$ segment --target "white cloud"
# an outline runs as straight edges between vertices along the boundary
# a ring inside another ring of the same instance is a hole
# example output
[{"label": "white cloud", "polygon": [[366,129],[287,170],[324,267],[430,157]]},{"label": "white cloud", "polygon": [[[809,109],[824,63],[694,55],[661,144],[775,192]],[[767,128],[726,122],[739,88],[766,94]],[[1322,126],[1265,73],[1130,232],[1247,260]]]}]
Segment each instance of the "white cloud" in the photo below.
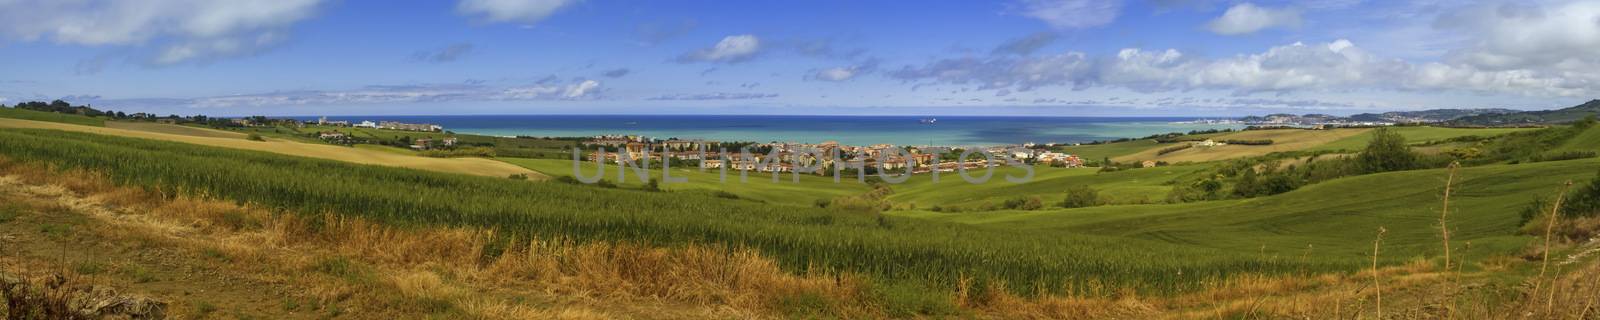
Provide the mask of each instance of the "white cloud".
[{"label": "white cloud", "polygon": [[129,106],[148,105],[165,107],[176,106],[200,108],[266,107],[283,106],[325,106],[463,101],[516,101],[539,100],[582,100],[599,98],[601,83],[593,80],[575,80],[569,84],[549,83],[502,87],[473,84],[380,85],[348,90],[305,90],[179,99],[102,100],[98,102]]},{"label": "white cloud", "polygon": [[1260,7],[1250,3],[1240,3],[1230,8],[1221,16],[1211,21],[1207,25],[1208,30],[1218,34],[1227,35],[1237,35],[1253,33],[1269,28],[1280,27],[1298,27],[1302,21],[1300,11],[1294,9],[1284,8],[1277,9]]},{"label": "white cloud", "polygon": [[828,68],[817,71],[813,77],[814,79],[837,82],[851,79],[857,75],[857,70],[852,67],[837,67],[833,68]]},{"label": "white cloud", "polygon": [[456,7],[457,11],[465,15],[477,16],[487,22],[512,22],[535,23],[544,19],[563,7],[570,5],[581,0],[461,0]]},{"label": "white cloud", "polygon": [[712,93],[688,94],[669,94],[648,98],[648,100],[738,100],[759,99],[774,98],[780,95],[773,93],[738,93],[714,92]]},{"label": "white cloud", "polygon": [[1023,0],[1020,14],[1040,20],[1055,28],[1062,29],[1075,29],[1093,27],[1109,24],[1115,20],[1123,5],[1121,0]]},{"label": "white cloud", "polygon": [[688,53],[680,57],[679,61],[726,62],[739,62],[748,60],[758,54],[762,48],[761,40],[753,35],[746,34],[744,35],[733,35],[725,37],[712,47],[702,49]]},{"label": "white cloud", "polygon": [[314,15],[322,0],[250,0],[228,1],[185,0],[113,1],[92,0],[82,1],[14,0],[0,2],[0,34],[25,41],[47,40],[62,44],[95,45],[139,45],[154,44],[160,47],[150,58],[151,63],[168,64],[196,60],[253,54],[282,42],[287,28]]}]

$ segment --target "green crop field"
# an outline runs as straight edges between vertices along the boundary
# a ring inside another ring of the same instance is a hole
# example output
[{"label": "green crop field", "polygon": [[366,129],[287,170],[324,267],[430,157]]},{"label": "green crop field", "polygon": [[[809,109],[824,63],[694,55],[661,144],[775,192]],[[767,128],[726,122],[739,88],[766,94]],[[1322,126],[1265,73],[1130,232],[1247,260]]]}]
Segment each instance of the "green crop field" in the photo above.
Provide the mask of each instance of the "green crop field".
[{"label": "green crop field", "polygon": [[67,114],[20,109],[14,108],[0,107],[0,118],[10,118],[28,120],[53,122],[93,126],[104,126],[105,119],[73,114]]},{"label": "green crop field", "polygon": [[[716,168],[702,172],[696,167],[686,168],[674,167],[671,174],[674,178],[682,177],[688,180],[683,183],[663,183],[660,188],[671,191],[700,191],[707,192],[724,191],[736,195],[740,198],[770,203],[812,206],[816,200],[860,194],[869,190],[868,186],[853,179],[843,179],[837,184],[832,178],[810,175],[801,175],[798,183],[794,182],[791,173],[781,173],[779,182],[773,182],[770,173],[750,172],[747,182],[741,182],[738,171],[728,170],[725,183]],[[572,160],[509,158],[502,157],[496,159],[531,169],[552,177],[573,175]],[[638,187],[644,184],[637,177],[635,171],[629,171],[626,179],[619,183],[624,187]],[[606,166],[603,178],[616,183],[618,168],[614,163]],[[597,173],[594,162],[586,160],[581,167],[585,176],[592,176]],[[650,170],[650,178],[661,180],[661,172],[658,168]]]},{"label": "green crop field", "polygon": [[[1444,169],[1396,172],[1352,177],[1313,185],[1280,195],[1250,199],[1177,204],[1114,206],[1038,211],[1003,211],[976,213],[911,212],[907,216],[987,226],[999,229],[1053,234],[1068,233],[1138,238],[1233,251],[1261,251],[1278,256],[1299,256],[1310,245],[1314,254],[1357,259],[1371,249],[1358,244],[1369,243],[1379,226],[1389,229],[1389,252],[1402,256],[1429,257],[1439,250],[1437,222],[1445,173]],[[1533,237],[1513,236],[1519,221],[1518,211],[1535,196],[1554,195],[1562,182],[1570,179],[1580,181],[1594,177],[1600,161],[1590,159],[1515,165],[1493,165],[1461,169],[1452,203],[1452,240],[1473,241],[1474,257],[1512,253],[1522,248]]]},{"label": "green crop field", "polygon": [[[1493,137],[1513,132],[1536,130],[1532,128],[1459,128],[1402,126],[1389,128],[1405,137],[1408,142],[1418,144],[1465,136]],[[1372,136],[1369,131],[1361,134],[1347,137],[1333,142],[1316,146],[1308,149],[1314,151],[1319,150],[1342,151],[1358,151],[1367,145]]]},{"label": "green crop field", "polygon": [[[209,195],[299,213],[316,214],[332,212],[401,225],[452,225],[494,228],[507,237],[562,237],[578,240],[629,241],[667,245],[678,243],[722,243],[759,249],[795,271],[818,268],[948,288],[961,276],[1003,280],[1017,288],[1042,288],[1049,291],[1078,291],[1094,283],[1152,293],[1173,293],[1200,289],[1219,277],[1250,273],[1275,274],[1353,270],[1365,262],[1340,255],[1306,260],[1260,259],[1255,252],[1181,244],[1130,233],[1128,237],[1038,230],[1028,232],[907,218],[875,218],[868,215],[805,207],[770,205],[690,193],[621,190],[548,182],[536,183],[312,159],[260,152],[52,130],[10,129],[0,132],[0,154],[16,161],[49,163],[60,168],[81,168],[103,172],[120,183]],[[1363,243],[1330,243],[1328,251],[1356,251]],[[1329,206],[1301,208],[1308,214],[1321,215]],[[1363,233],[1344,230],[1323,230],[1358,237]],[[1385,263],[1403,263],[1403,257],[1384,258]],[[1424,208],[1426,203],[1404,204]]]},{"label": "green crop field", "polygon": [[[1005,167],[996,168],[993,176],[986,183],[973,184],[964,180],[954,172],[942,173],[938,183],[933,183],[931,174],[917,175],[905,183],[890,186],[896,192],[887,199],[900,203],[913,203],[919,208],[935,206],[975,206],[986,202],[993,203],[1022,197],[1037,196],[1048,205],[1061,201],[1065,190],[1073,186],[1091,186],[1116,203],[1135,203],[1145,201],[1161,201],[1172,188],[1167,182],[1188,176],[1206,168],[1203,164],[1149,168],[1100,173],[1098,168],[1061,168],[1035,167],[1034,178],[1023,183],[1013,183],[1006,180],[1005,176],[1020,177],[1026,173],[1019,168]],[[976,178],[984,173],[980,170],[975,170],[968,173]]]}]

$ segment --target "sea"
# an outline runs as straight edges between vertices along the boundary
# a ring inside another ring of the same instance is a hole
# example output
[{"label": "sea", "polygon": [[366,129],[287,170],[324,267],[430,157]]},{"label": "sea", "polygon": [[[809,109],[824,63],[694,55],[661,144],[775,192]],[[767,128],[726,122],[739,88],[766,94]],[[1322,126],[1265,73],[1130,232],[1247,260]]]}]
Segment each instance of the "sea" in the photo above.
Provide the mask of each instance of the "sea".
[{"label": "sea", "polygon": [[[1071,117],[951,116],[929,117],[901,116],[651,115],[433,115],[429,116],[327,116],[330,121],[390,121],[437,124],[452,132],[499,136],[584,137],[603,135],[639,135],[657,138],[701,139],[715,141],[787,142],[811,143],[834,141],[848,145],[892,144],[896,145],[977,146],[1012,145],[1031,143],[1073,143],[1140,137],[1162,133],[1212,129],[1243,128],[1241,123],[1195,123],[1196,117]],[[316,120],[316,116],[301,116],[300,120]]]}]

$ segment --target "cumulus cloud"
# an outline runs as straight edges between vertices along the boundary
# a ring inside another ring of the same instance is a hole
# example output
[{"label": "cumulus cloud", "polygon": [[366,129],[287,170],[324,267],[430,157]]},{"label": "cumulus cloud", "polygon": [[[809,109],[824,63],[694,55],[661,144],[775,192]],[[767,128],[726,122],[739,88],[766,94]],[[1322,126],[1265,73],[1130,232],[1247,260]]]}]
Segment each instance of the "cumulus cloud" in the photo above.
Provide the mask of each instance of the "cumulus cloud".
[{"label": "cumulus cloud", "polygon": [[1030,54],[1056,41],[1059,36],[1055,33],[1051,32],[1038,32],[1025,37],[1014,39],[1002,44],[994,49],[992,53],[1002,54],[1007,53],[1011,54],[1026,55]]},{"label": "cumulus cloud", "polygon": [[456,10],[464,15],[473,16],[490,23],[507,22],[536,23],[546,18],[558,10],[581,0],[461,0],[457,5]]},{"label": "cumulus cloud", "polygon": [[[1273,47],[1259,53],[1220,58],[1191,56],[1175,49],[1158,50],[1122,49],[1115,56],[1092,57],[1080,51],[1038,56],[992,56],[984,58],[965,57],[935,60],[921,65],[907,66],[885,74],[892,78],[925,84],[975,85],[978,89],[1026,91],[1041,87],[1060,86],[1081,89],[1099,86],[1123,88],[1145,93],[1174,91],[1207,90],[1230,91],[1237,95],[1271,92],[1378,90],[1401,91],[1462,91],[1486,93],[1506,93],[1530,96],[1591,96],[1600,93],[1600,77],[1593,73],[1598,57],[1572,52],[1573,56],[1541,63],[1532,58],[1513,65],[1494,63],[1479,65],[1466,58],[1458,62],[1413,63],[1398,59],[1376,56],[1345,39],[1324,43],[1296,43]],[[1571,44],[1560,44],[1548,48],[1558,50]],[[1495,52],[1488,49],[1479,49],[1468,53]]]},{"label": "cumulus cloud", "polygon": [[714,93],[684,94],[670,94],[653,97],[647,100],[738,100],[759,99],[774,98],[780,96],[775,93],[738,93],[716,92]]},{"label": "cumulus cloud", "polygon": [[1215,33],[1225,35],[1238,35],[1254,33],[1265,29],[1277,27],[1298,27],[1301,22],[1301,14],[1298,10],[1287,8],[1270,8],[1260,7],[1250,3],[1241,3],[1231,7],[1221,16],[1207,23],[1207,29]]},{"label": "cumulus cloud", "polygon": [[459,43],[444,47],[430,50],[418,51],[412,55],[412,60],[439,63],[455,61],[471,53],[475,47],[469,43]]},{"label": "cumulus cloud", "polygon": [[713,46],[684,54],[679,58],[679,62],[721,62],[732,63],[745,61],[757,55],[762,48],[761,40],[753,35],[747,34],[743,35],[733,35],[725,37]]},{"label": "cumulus cloud", "polygon": [[47,40],[58,43],[96,46],[103,45],[152,45],[159,47],[148,55],[147,61],[156,64],[167,64],[254,54],[282,43],[290,26],[315,15],[323,0],[252,0],[230,1],[180,0],[124,1],[75,1],[15,0],[0,2],[0,34],[25,41]]},{"label": "cumulus cloud", "polygon": [[1119,14],[1123,4],[1121,0],[1024,0],[1019,14],[1040,20],[1055,28],[1062,29],[1076,29],[1100,26],[1113,22]]}]

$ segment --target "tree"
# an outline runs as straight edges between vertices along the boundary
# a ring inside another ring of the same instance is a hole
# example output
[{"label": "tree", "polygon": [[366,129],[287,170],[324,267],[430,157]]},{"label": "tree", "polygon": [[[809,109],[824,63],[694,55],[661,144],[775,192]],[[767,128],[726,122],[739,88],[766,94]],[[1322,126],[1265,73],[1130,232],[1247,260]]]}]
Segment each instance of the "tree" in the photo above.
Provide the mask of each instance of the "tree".
[{"label": "tree", "polygon": [[1373,137],[1365,149],[1357,158],[1358,167],[1365,173],[1374,173],[1415,169],[1418,165],[1418,156],[1410,151],[1403,136],[1388,128],[1378,128],[1373,131]]},{"label": "tree", "polygon": [[1235,195],[1242,198],[1250,198],[1262,194],[1256,171],[1253,167],[1245,167],[1235,183],[1234,192]]}]

